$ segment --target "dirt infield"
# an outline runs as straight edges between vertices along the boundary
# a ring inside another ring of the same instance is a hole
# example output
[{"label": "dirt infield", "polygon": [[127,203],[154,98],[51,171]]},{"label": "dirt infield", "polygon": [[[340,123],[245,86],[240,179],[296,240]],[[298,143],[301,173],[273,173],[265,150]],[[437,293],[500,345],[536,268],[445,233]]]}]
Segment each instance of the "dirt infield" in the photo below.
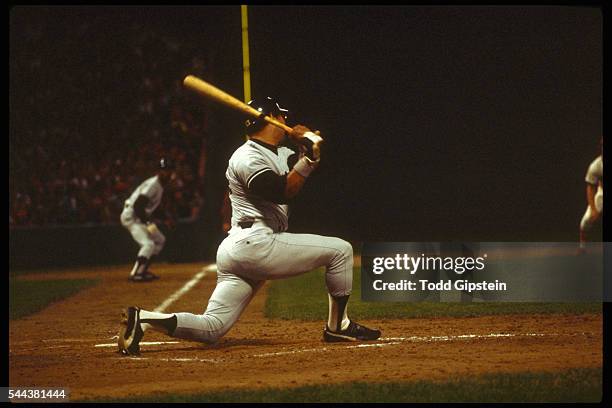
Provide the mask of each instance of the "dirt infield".
[{"label": "dirt infield", "polygon": [[[122,308],[131,304],[150,309],[158,307],[202,270],[202,264],[162,265],[153,268],[163,279],[150,284],[130,284],[125,277],[130,265],[107,268],[93,268],[41,275],[27,275],[22,279],[43,279],[99,277],[103,282],[64,301],[55,303],[33,316],[10,322],[9,386],[26,386],[69,387],[73,399],[143,395],[159,392],[168,393],[197,392],[227,388],[281,387],[356,381],[381,382],[425,379],[444,380],[495,372],[548,371],[602,366],[602,315],[516,315],[467,318],[450,318],[362,321],[383,329],[383,339],[373,343],[324,344],[321,339],[324,322],[301,322],[266,319],[263,314],[266,289],[260,291],[237,324],[220,343],[213,346],[177,340],[154,332],[147,332],[143,343],[141,357],[122,357],[117,353],[115,337],[119,329],[118,320]],[[215,272],[209,272],[166,310],[202,313],[215,283]]]}]

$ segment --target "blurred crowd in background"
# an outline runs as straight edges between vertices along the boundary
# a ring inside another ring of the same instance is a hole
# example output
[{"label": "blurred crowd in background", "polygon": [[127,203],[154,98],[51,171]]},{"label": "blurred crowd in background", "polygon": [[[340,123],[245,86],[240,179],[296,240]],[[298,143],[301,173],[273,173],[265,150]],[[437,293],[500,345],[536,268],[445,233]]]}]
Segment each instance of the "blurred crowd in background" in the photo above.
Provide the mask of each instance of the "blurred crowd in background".
[{"label": "blurred crowd in background", "polygon": [[207,76],[206,56],[178,41],[156,31],[154,26],[137,23],[126,24],[106,18],[80,18],[76,14],[73,23],[54,24],[53,16],[21,22],[16,38],[11,38],[10,77],[9,227],[50,225],[118,223],[124,201],[138,184],[155,174],[159,157],[169,157],[177,163],[177,181],[166,189],[160,211],[175,219],[195,219],[204,203],[203,184],[206,159],[207,119],[205,110],[187,100],[181,80],[188,73]]}]

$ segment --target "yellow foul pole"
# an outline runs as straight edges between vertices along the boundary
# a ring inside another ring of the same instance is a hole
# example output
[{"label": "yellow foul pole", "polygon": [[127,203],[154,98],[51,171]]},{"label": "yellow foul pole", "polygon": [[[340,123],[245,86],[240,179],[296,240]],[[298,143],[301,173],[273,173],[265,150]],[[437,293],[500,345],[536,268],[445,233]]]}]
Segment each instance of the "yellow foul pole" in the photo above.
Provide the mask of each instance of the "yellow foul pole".
[{"label": "yellow foul pole", "polygon": [[241,16],[242,38],[243,71],[244,99],[245,103],[251,100],[250,66],[249,57],[248,27],[248,20],[247,5],[241,5]]}]

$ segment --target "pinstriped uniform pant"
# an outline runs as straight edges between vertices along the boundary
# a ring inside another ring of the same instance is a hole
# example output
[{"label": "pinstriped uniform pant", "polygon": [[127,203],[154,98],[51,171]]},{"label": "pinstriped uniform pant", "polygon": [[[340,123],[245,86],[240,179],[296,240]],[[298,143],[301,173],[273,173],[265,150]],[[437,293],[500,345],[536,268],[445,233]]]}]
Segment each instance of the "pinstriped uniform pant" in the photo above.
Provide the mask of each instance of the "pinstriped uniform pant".
[{"label": "pinstriped uniform pant", "polygon": [[217,285],[209,301],[206,311],[201,315],[186,313],[177,313],[177,326],[173,337],[212,343],[227,333],[238,319],[258,289],[266,280],[287,278],[308,272],[323,265],[326,269],[325,279],[328,291],[332,296],[348,296],[352,290],[353,253],[351,244],[338,238],[308,234],[274,233],[269,227],[261,226],[247,229],[233,228],[228,236],[220,245],[217,252]]}]

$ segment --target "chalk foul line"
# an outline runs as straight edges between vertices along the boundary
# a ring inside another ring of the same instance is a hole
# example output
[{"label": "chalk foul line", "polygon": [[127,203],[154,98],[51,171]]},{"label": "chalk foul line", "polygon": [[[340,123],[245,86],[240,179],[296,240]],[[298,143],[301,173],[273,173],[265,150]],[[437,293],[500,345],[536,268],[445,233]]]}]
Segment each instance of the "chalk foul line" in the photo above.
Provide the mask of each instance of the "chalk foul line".
[{"label": "chalk foul line", "polygon": [[198,273],[189,281],[182,287],[167,298],[164,302],[154,309],[154,312],[163,312],[171,305],[186,293],[192,289],[199,281],[205,277],[208,273],[216,270],[216,264],[212,264],[205,267]]}]

